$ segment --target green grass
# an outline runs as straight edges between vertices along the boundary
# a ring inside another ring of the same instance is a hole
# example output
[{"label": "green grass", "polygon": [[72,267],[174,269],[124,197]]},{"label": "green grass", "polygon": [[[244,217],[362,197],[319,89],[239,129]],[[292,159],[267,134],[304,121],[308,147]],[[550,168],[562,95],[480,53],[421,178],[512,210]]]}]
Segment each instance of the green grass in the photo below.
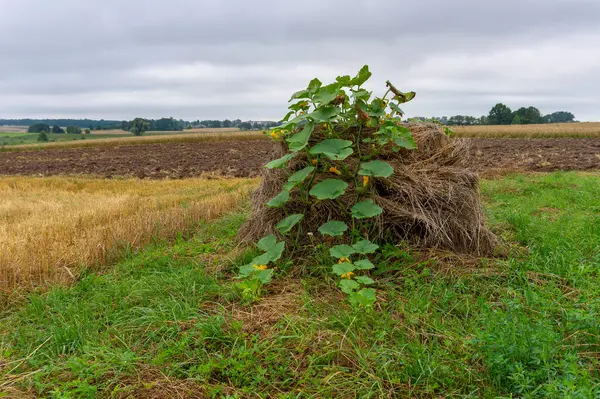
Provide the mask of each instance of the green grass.
[{"label": "green grass", "polygon": [[414,254],[389,246],[372,276],[377,280],[378,308],[372,313],[354,313],[328,277],[315,273],[300,280],[281,275],[268,289],[261,302],[251,308],[238,304],[230,273],[252,255],[236,252],[234,236],[245,215],[235,214],[203,227],[192,239],[157,244],[131,255],[105,275],[85,274],[76,285],[33,294],[0,313],[0,384],[0,388],[33,392],[36,397],[69,398],[120,397],[176,397],[203,391],[208,397],[303,398],[397,398],[596,398],[600,393],[600,195],[600,174],[555,173],[546,175],[516,176],[484,182],[482,190],[491,226],[511,245],[509,258],[484,260],[476,269],[457,260],[452,270],[441,259],[418,260]]},{"label": "green grass", "polygon": [[[0,132],[0,148],[9,146],[27,144],[38,144],[37,137],[38,139],[38,133],[4,133]],[[125,133],[123,134],[72,134],[60,134],[48,133],[47,135],[50,142],[65,142],[81,140],[83,136],[85,140],[90,139],[112,138],[125,137],[129,137],[133,135]]]}]

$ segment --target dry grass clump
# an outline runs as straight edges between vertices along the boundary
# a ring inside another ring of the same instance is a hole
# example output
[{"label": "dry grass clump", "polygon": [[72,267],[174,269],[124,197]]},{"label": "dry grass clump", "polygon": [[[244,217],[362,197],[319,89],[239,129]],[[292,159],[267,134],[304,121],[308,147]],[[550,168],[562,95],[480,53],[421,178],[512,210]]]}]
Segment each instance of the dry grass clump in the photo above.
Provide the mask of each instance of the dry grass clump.
[{"label": "dry grass clump", "polygon": [[520,125],[492,125],[470,126],[451,126],[457,137],[474,138],[546,138],[569,137],[600,137],[600,122],[583,122],[581,123],[566,123],[544,124]]},{"label": "dry grass clump", "polygon": [[36,178],[30,177],[0,177],[0,245],[0,291],[19,286],[36,286],[51,282],[61,282],[75,279],[83,265],[90,268],[99,267],[118,259],[126,248],[143,246],[155,239],[171,238],[205,220],[211,220],[236,207],[256,184],[256,179],[193,179],[153,181],[132,179],[112,180],[85,178],[57,177]]},{"label": "dry grass clump", "polygon": [[[416,246],[425,247],[438,247],[461,253],[488,254],[494,249],[495,237],[485,226],[478,186],[478,176],[470,167],[468,143],[464,140],[448,138],[435,124],[409,124],[410,128],[418,145],[418,150],[394,152],[390,149],[382,151],[377,158],[392,164],[395,173],[388,179],[377,179],[369,186],[371,193],[366,198],[372,198],[383,210],[383,214],[375,219],[375,228],[371,239],[383,239],[389,242],[399,242],[405,240]],[[253,215],[240,231],[240,239],[249,242],[254,242],[264,236],[274,232],[274,226],[285,217],[285,213],[304,213],[304,206],[297,197],[286,204],[285,210],[268,208],[264,204],[280,192],[288,177],[285,170],[264,170],[260,186],[253,197]],[[318,236],[318,227],[330,220],[341,220],[352,226],[352,221],[343,209],[348,209],[356,202],[356,191],[351,182],[345,194],[335,201],[316,201],[307,212],[301,224],[300,242],[309,242],[308,232]],[[306,166],[308,161],[304,154],[299,154],[290,163],[289,172],[293,172]],[[344,161],[352,169],[358,161],[354,155]],[[319,141],[320,132],[314,132],[313,142]],[[363,138],[373,132],[363,132]],[[286,151],[282,146],[280,156]],[[368,153],[365,147],[363,153]]]}]

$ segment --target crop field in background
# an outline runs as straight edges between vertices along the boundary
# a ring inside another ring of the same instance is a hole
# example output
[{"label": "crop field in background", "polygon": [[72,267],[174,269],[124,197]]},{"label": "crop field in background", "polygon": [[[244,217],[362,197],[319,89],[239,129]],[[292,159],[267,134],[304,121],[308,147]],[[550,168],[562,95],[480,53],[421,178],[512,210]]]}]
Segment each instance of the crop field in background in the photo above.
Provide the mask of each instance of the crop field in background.
[{"label": "crop field in background", "polygon": [[194,227],[202,220],[211,220],[239,205],[257,181],[249,179],[195,179],[148,181],[133,179],[114,180],[83,178],[64,178],[6,177],[0,179],[0,281],[0,291],[5,291],[21,286],[36,286],[72,280],[85,267],[93,270],[118,258],[124,250],[143,246],[156,239],[171,238]]},{"label": "crop field in background", "polygon": [[[286,268],[277,271],[278,281],[269,286],[259,302],[249,307],[240,304],[233,277],[239,267],[252,259],[257,252],[238,248],[235,235],[248,213],[237,210],[210,223],[201,223],[195,234],[171,242],[152,242],[141,250],[129,251],[124,260],[100,273],[88,271],[72,286],[58,285],[13,302],[10,307],[0,310],[0,392],[11,398],[176,398],[180,397],[283,398],[577,398],[597,398],[600,391],[600,277],[597,270],[600,266],[600,173],[562,173],[514,175],[481,183],[488,223],[504,242],[496,258],[481,259],[440,252],[423,253],[400,246],[389,246],[374,262],[378,305],[373,312],[356,312],[348,305],[328,270],[330,263],[311,259],[311,271],[300,279]],[[194,193],[216,207],[223,200],[209,191],[239,193],[256,181],[109,182],[49,179],[13,179],[14,210],[25,206],[29,211],[17,212],[28,237],[46,242],[42,221],[50,214],[68,218],[71,228],[54,240],[58,246],[86,239],[78,248],[85,253],[97,244],[78,223],[88,226],[92,217],[101,229],[112,219],[110,206],[132,213],[142,204],[178,203]],[[39,197],[54,193],[59,200],[41,206]],[[126,192],[133,197],[121,204],[118,198]],[[136,241],[136,234],[129,230],[124,237]],[[4,179],[3,199],[11,180]],[[2,223],[17,227],[17,219]],[[93,214],[88,219],[82,208]]]},{"label": "crop field in background", "polygon": [[0,152],[17,152],[24,151],[80,148],[102,146],[123,146],[164,143],[188,143],[233,140],[260,139],[264,138],[263,132],[249,131],[222,131],[222,129],[206,129],[196,133],[162,134],[138,136],[128,135],[124,137],[108,134],[104,137],[92,140],[87,140],[87,134],[85,140],[80,139],[71,141],[48,143],[36,143],[20,145],[15,145],[0,147]]},{"label": "crop field in background", "polygon": [[457,137],[478,138],[548,138],[571,137],[585,137],[589,138],[594,137],[600,137],[600,122],[584,122],[580,123],[564,123],[548,124],[526,125],[492,125],[470,126],[451,126]]}]

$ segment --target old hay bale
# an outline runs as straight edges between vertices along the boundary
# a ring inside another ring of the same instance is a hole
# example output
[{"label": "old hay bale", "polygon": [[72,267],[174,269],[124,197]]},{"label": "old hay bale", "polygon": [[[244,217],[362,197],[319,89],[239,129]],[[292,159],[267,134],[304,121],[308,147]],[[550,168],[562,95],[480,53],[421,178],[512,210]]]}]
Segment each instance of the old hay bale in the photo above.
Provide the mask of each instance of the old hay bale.
[{"label": "old hay bale", "polygon": [[[461,253],[484,255],[492,253],[496,238],[485,226],[478,186],[478,176],[470,167],[469,146],[466,141],[447,137],[436,124],[407,124],[419,146],[417,151],[402,150],[397,153],[387,148],[379,154],[378,158],[392,164],[395,173],[388,179],[377,179],[368,187],[371,191],[367,196],[373,199],[383,210],[383,214],[376,218],[370,239],[384,239],[388,242],[405,241],[416,247],[442,248]],[[356,190],[351,183],[345,195],[337,199],[338,203],[331,201],[318,201],[305,211],[305,205],[298,200],[288,202],[284,209],[270,209],[264,205],[282,190],[288,175],[306,166],[308,162],[305,153],[299,153],[290,163],[288,170],[264,170],[259,188],[254,194],[252,216],[240,230],[239,237],[243,242],[254,242],[267,235],[276,232],[274,226],[289,213],[305,213],[300,226],[300,235],[291,237],[307,244],[310,240],[321,240],[318,227],[330,220],[341,220],[351,224],[349,216],[343,213],[343,207],[349,209],[356,200]],[[351,168],[358,163],[358,159],[351,157],[344,161]],[[274,158],[282,156],[287,150],[282,144]],[[322,134],[316,130],[311,141],[315,142],[322,138]],[[365,130],[363,138],[371,133]]]}]

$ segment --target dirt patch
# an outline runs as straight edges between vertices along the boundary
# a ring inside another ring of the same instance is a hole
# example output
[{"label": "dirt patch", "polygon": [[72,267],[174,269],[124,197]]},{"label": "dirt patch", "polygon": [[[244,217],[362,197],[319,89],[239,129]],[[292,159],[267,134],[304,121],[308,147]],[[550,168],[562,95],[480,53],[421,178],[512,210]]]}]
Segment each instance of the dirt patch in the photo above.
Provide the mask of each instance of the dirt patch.
[{"label": "dirt patch", "polygon": [[[274,157],[274,146],[266,140],[252,140],[238,141],[233,140],[221,142],[168,143],[113,147],[96,147],[24,152],[0,152],[0,175],[56,175],[77,174],[94,175],[102,177],[133,176],[152,179],[197,177],[203,174],[212,173],[240,177],[253,177],[259,175],[264,164]],[[517,171],[596,170],[600,170],[600,138],[547,138],[543,139],[469,139],[475,167],[479,171],[492,175],[496,172]]]},{"label": "dirt patch", "polygon": [[252,177],[257,175],[266,161],[271,158],[273,149],[269,142],[261,140],[237,141],[151,144],[131,146],[109,147],[96,147],[13,153],[0,153],[0,174],[9,175],[39,175],[43,176],[73,174],[94,175],[104,177],[129,176],[152,179],[197,177],[203,174],[212,173],[237,177]]},{"label": "dirt patch", "polygon": [[540,171],[545,172],[563,170],[600,170],[600,138],[542,138],[540,139],[470,139],[472,146],[472,152],[478,169],[489,174],[496,170],[533,171]]}]

